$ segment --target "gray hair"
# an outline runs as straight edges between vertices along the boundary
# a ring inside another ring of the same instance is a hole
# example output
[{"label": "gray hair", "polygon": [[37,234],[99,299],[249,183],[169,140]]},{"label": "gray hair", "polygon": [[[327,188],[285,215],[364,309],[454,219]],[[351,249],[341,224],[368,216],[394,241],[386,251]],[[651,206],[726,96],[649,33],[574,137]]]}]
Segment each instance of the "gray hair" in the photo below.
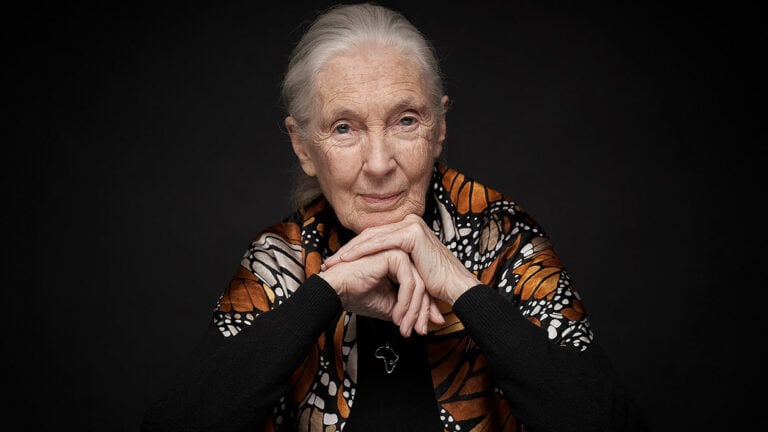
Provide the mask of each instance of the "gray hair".
[{"label": "gray hair", "polygon": [[[422,70],[422,78],[431,97],[434,112],[441,116],[445,113],[441,99],[444,94],[443,79],[435,49],[415,26],[401,14],[379,5],[366,3],[348,5],[344,4],[333,6],[317,17],[294,48],[290,56],[287,71],[283,79],[281,97],[287,112],[294,118],[300,135],[308,139],[307,130],[314,109],[313,100],[315,79],[320,69],[335,55],[372,43],[376,43],[397,48],[409,53]],[[322,194],[317,178],[307,175],[296,165],[293,195],[294,203],[300,207],[305,205]]]}]

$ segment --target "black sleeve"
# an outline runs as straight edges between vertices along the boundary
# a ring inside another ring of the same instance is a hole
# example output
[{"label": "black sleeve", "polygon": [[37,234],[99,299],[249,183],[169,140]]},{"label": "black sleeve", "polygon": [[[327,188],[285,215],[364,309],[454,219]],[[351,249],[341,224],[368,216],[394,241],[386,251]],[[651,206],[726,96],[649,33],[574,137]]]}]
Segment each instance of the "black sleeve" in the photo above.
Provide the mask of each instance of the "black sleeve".
[{"label": "black sleeve", "polygon": [[258,431],[271,413],[275,403],[288,391],[291,373],[297,368],[319,336],[340,315],[341,303],[335,291],[319,276],[312,275],[278,308],[257,317],[250,326],[235,337],[224,338],[215,326],[211,326],[172,386],[145,413],[141,427],[141,431]]},{"label": "black sleeve", "polygon": [[647,431],[644,418],[634,400],[622,385],[611,364],[595,339],[585,352],[569,346],[560,346],[548,340],[545,330],[528,321],[520,312],[518,308],[486,285],[478,285],[462,295],[452,308],[485,355],[494,381],[512,407],[512,411],[531,432],[542,431]]}]

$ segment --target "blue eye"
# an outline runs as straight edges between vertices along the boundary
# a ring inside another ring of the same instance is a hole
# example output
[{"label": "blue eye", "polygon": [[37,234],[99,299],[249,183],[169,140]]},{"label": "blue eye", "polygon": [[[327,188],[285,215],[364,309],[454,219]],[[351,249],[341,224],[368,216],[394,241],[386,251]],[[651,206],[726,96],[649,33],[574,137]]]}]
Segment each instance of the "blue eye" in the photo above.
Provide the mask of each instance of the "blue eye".
[{"label": "blue eye", "polygon": [[335,132],[341,134],[345,134],[350,132],[350,126],[347,124],[340,124],[335,127]]},{"label": "blue eye", "polygon": [[400,119],[400,124],[404,126],[410,126],[414,124],[415,123],[415,119],[412,117],[404,117]]}]

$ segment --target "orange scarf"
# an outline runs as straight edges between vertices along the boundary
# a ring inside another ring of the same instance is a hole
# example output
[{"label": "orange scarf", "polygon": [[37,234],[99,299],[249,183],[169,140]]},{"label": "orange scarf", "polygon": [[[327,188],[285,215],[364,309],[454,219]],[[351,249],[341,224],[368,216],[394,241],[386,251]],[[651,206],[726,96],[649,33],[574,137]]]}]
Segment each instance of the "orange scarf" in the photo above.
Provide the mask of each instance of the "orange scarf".
[{"label": "orange scarf", "polygon": [[[547,238],[536,223],[515,203],[503,195],[441,164],[436,164],[433,177],[432,197],[434,205],[429,206],[424,217],[444,244],[485,284],[522,305],[529,300],[544,301],[555,292],[559,273],[564,271]],[[326,200],[321,198],[283,221],[260,233],[254,241],[232,283],[219,302],[217,314],[229,317],[234,322],[224,336],[233,336],[241,330],[233,316],[246,321],[279,306],[308,277],[319,272],[324,257],[332,255],[341,245],[340,234],[343,230]],[[440,304],[446,323],[439,327],[431,325],[427,339],[427,347],[433,385],[445,431],[509,431],[524,430],[491,380],[484,356],[447,304]],[[291,377],[291,392],[280,401],[264,430],[339,431],[350,414],[357,378],[356,315],[343,311],[333,327],[321,336]],[[575,301],[562,311],[567,319],[578,321],[585,317],[580,302]],[[536,314],[526,314],[537,326],[542,324]],[[254,257],[254,251],[261,253],[263,257]]]}]

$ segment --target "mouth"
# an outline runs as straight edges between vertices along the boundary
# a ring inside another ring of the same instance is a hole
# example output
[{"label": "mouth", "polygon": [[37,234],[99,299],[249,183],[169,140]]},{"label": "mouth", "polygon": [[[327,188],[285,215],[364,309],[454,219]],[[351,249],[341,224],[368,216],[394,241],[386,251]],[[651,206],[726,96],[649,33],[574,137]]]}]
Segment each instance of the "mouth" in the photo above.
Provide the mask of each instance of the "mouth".
[{"label": "mouth", "polygon": [[360,196],[364,202],[368,205],[372,207],[379,208],[386,208],[392,206],[398,202],[402,194],[401,192],[393,192],[395,193],[371,194],[361,194]]}]

